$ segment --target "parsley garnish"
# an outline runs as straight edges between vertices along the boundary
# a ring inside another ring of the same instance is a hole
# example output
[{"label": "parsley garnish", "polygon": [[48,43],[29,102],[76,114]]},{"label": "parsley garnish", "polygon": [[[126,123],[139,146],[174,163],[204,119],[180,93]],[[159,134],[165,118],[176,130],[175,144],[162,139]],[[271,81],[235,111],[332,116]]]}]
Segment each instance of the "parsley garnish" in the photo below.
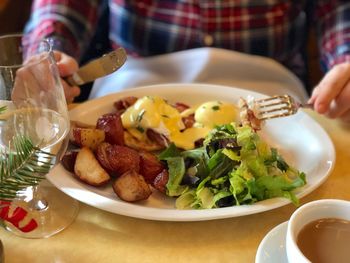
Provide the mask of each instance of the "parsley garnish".
[{"label": "parsley garnish", "polygon": [[139,132],[144,133],[145,131],[143,127],[139,126],[136,127],[136,128]]},{"label": "parsley garnish", "polygon": [[138,115],[136,119],[136,121],[140,123],[142,120],[144,113],[145,115],[146,110],[144,109],[142,109]]}]

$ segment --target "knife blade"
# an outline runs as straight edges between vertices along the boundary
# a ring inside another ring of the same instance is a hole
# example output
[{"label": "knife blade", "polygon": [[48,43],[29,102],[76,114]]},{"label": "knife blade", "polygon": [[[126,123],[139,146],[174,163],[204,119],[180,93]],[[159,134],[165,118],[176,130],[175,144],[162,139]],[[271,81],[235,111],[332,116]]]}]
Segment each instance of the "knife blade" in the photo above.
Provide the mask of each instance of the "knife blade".
[{"label": "knife blade", "polygon": [[120,68],[125,62],[127,58],[126,52],[123,48],[119,48],[107,54],[106,54],[101,57],[91,61],[79,68],[77,72],[70,76],[64,79],[71,85],[74,86],[79,86],[93,81],[99,78],[110,74],[114,72]]}]

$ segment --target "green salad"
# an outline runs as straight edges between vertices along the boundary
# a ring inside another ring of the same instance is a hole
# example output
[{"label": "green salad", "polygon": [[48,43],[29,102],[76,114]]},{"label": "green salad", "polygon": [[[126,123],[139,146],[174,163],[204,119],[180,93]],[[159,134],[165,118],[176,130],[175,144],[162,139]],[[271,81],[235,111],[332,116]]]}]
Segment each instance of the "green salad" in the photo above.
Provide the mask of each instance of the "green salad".
[{"label": "green salad", "polygon": [[166,186],[166,192],[167,196],[177,197],[175,206],[179,209],[205,209],[250,204],[263,200],[275,197],[284,197],[290,199],[293,204],[298,205],[298,198],[293,194],[293,190],[306,184],[305,174],[287,164],[275,148],[269,147],[250,126],[239,126],[233,124],[221,125],[212,130],[205,139],[202,147],[191,150],[181,151],[173,144],[159,154],[159,158],[167,163],[169,175],[169,179]]}]

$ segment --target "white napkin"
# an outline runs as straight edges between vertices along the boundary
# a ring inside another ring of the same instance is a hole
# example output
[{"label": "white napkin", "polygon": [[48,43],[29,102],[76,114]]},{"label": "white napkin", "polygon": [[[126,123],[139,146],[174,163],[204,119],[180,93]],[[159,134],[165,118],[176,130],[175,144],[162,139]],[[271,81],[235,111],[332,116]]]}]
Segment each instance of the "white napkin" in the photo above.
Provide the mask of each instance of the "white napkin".
[{"label": "white napkin", "polygon": [[110,75],[95,81],[90,95],[90,99],[103,96],[112,93],[135,87],[158,84],[173,83],[201,83],[222,85],[251,90],[269,95],[284,94],[289,94],[303,102],[307,101],[308,96],[301,81],[290,71],[280,64],[272,59],[259,56],[250,55],[228,50],[215,48],[197,48],[168,54],[145,58],[128,58],[124,66],[116,72]]}]

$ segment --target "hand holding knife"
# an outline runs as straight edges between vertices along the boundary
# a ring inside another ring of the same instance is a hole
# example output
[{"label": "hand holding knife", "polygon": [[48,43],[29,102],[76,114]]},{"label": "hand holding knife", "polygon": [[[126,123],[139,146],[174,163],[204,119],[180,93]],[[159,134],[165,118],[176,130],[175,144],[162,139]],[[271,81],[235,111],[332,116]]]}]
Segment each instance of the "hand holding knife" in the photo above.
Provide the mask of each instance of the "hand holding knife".
[{"label": "hand holding knife", "polygon": [[79,68],[79,70],[71,76],[64,79],[72,86],[79,86],[93,81],[99,78],[110,74],[114,72],[120,68],[125,62],[127,57],[126,51],[122,48],[119,48],[107,54],[106,54],[101,57],[91,61]]}]

